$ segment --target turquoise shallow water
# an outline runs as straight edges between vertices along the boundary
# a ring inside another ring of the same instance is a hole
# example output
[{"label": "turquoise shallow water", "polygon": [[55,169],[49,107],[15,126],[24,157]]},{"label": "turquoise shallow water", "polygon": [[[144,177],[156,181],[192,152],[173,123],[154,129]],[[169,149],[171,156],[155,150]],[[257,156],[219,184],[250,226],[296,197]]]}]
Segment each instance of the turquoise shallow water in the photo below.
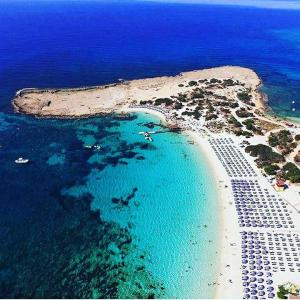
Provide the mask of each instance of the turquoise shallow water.
[{"label": "turquoise shallow water", "polygon": [[[94,197],[92,204],[92,209],[100,209],[104,220],[118,222],[121,226],[130,227],[139,248],[148,254],[147,268],[156,279],[164,284],[166,297],[203,297],[207,298],[213,296],[213,290],[208,287],[208,283],[214,281],[218,261],[216,253],[218,246],[218,233],[219,217],[217,213],[218,202],[214,179],[206,160],[197,147],[188,143],[189,137],[179,134],[169,132],[153,135],[154,141],[149,146],[149,150],[143,153],[144,159],[127,162],[117,167],[110,166],[101,171],[96,168],[92,168],[84,185],[69,188],[67,192],[75,197],[89,191]],[[158,118],[140,113],[134,122],[123,123],[119,128],[120,138],[128,143],[139,143],[144,141],[143,136],[137,135],[139,131],[148,130],[140,123],[159,122]],[[112,202],[112,198],[124,199],[134,194],[128,205],[120,205]],[[87,135],[84,140],[86,144],[99,141],[92,139],[91,135]],[[97,153],[90,161],[102,160],[101,154]],[[151,130],[161,129],[157,127]]]},{"label": "turquoise shallow water", "polygon": [[[219,230],[218,202],[214,179],[203,155],[196,145],[189,144],[190,137],[181,134],[168,132],[156,117],[145,114],[134,114],[124,119],[112,116],[79,120],[39,120],[26,116],[0,114],[0,175],[2,179],[0,183],[0,212],[2,216],[0,220],[0,293],[1,297],[62,298],[136,298],[171,297],[188,298],[213,297],[213,291],[207,284],[215,280],[218,263],[217,253]],[[153,136],[154,142],[147,142],[138,132],[147,130],[164,131]],[[20,156],[27,157],[32,161],[27,165],[15,165],[14,160]],[[87,148],[87,146],[101,145],[101,149]]]}]

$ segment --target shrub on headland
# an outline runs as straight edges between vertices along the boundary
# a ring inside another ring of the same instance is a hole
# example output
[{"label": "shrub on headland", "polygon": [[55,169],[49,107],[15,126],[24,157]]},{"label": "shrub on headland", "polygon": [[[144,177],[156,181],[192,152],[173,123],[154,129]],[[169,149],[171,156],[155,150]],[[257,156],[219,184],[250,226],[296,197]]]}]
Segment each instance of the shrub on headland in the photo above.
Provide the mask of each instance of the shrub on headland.
[{"label": "shrub on headland", "polygon": [[283,170],[285,173],[284,177],[289,180],[293,183],[300,183],[300,169],[294,164],[290,162],[283,166]]},{"label": "shrub on headland", "polygon": [[157,106],[163,104],[165,104],[167,106],[173,105],[172,104],[174,101],[172,99],[168,98],[158,98],[156,99],[155,100],[155,105]]},{"label": "shrub on headland", "polygon": [[195,81],[191,81],[187,84],[190,86],[196,86],[199,84]]},{"label": "shrub on headland", "polygon": [[275,147],[281,144],[285,144],[293,141],[293,138],[291,134],[288,130],[282,130],[277,133],[271,133],[269,137],[269,142],[270,146]]},{"label": "shrub on headland", "polygon": [[231,115],[232,116],[228,119],[228,123],[234,125],[236,127],[243,127],[243,126],[235,117]]},{"label": "shrub on headland", "polygon": [[285,162],[285,157],[273,151],[271,147],[261,144],[257,144],[259,145],[250,145],[245,148],[245,151],[254,157],[258,157],[256,161],[258,166],[258,167],[262,167],[275,163]]},{"label": "shrub on headland", "polygon": [[252,99],[252,95],[246,92],[241,92],[237,94],[238,99],[244,102],[248,102]]},{"label": "shrub on headland", "polygon": [[268,165],[264,167],[264,170],[267,175],[276,175],[277,171],[280,169],[278,165]]},{"label": "shrub on headland", "polygon": [[253,114],[252,113],[247,111],[243,108],[241,108],[236,111],[236,115],[241,118],[253,117]]}]

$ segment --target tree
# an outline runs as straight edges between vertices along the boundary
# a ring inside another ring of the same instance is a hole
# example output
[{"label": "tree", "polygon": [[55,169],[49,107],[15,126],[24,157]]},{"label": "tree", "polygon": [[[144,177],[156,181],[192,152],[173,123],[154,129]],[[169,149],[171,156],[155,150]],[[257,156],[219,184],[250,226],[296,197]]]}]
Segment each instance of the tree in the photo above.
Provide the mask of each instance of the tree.
[{"label": "tree", "polygon": [[278,165],[267,165],[269,166],[265,166],[264,171],[267,173],[265,174],[272,175],[276,175],[277,172],[275,171],[278,171],[280,169]]}]

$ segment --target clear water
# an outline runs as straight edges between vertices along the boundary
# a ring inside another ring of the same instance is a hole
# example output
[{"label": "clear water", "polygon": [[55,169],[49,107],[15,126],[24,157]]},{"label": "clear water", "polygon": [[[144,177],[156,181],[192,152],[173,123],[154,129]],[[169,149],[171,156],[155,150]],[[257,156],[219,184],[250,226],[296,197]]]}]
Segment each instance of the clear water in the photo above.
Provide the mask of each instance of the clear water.
[{"label": "clear water", "polygon": [[[172,75],[182,71],[222,65],[241,65],[255,69],[264,80],[271,107],[278,114],[299,118],[300,103],[299,74],[300,67],[299,54],[300,11],[274,10],[234,7],[147,3],[114,3],[70,1],[0,1],[0,8],[0,201],[0,296],[5,297],[95,298],[118,297],[211,297],[214,293],[206,284],[214,279],[217,265],[218,231],[217,199],[214,181],[204,158],[195,146],[189,144],[186,136],[169,133],[157,134],[153,143],[147,144],[137,132],[145,129],[145,123],[151,121],[158,123],[156,118],[145,115],[135,115],[123,121],[115,117],[93,118],[86,120],[40,120],[13,114],[10,102],[16,90],[26,87],[70,87],[109,83],[121,78],[129,79],[163,75]],[[13,162],[18,156],[28,157],[32,162],[24,167]],[[98,153],[83,146],[101,143],[103,147]]]},{"label": "clear water", "polygon": [[[113,117],[78,120],[39,120],[23,116],[10,116],[1,114],[0,152],[1,176],[0,228],[1,248],[0,290],[2,296],[11,297],[148,297],[212,297],[214,291],[206,285],[215,279],[217,268],[218,229],[217,198],[214,179],[203,155],[196,146],[189,144],[189,136],[168,132],[158,119],[146,114],[133,115],[125,120]],[[149,121],[156,123],[155,130],[164,132],[155,135],[153,143],[146,142],[137,132],[147,130]],[[31,163],[27,165],[15,165],[14,159],[20,156],[31,158]],[[101,145],[101,150],[94,150],[83,146]]]},{"label": "clear water", "polygon": [[[196,146],[191,146],[188,142],[188,137],[173,133],[162,133],[154,136],[154,143],[141,145],[148,146],[148,150],[143,152],[143,156],[129,163],[125,158],[118,167],[111,165],[102,170],[92,168],[85,184],[68,189],[67,193],[77,197],[89,191],[95,197],[91,208],[100,210],[104,219],[121,223],[123,227],[129,225],[134,236],[138,237],[138,246],[149,254],[150,260],[146,267],[166,286],[167,297],[212,297],[213,289],[207,289],[208,283],[214,281],[218,262],[215,258],[218,246],[218,221],[217,209],[218,205],[215,182],[205,159]],[[153,121],[160,122],[147,115],[139,115],[138,119],[133,122],[123,122],[119,128],[120,138],[127,143],[140,143],[145,139],[136,133],[147,128],[140,125]],[[127,206],[112,202],[112,198],[125,200],[130,194],[134,195]],[[100,162],[102,152],[94,154],[89,160],[90,163]],[[122,154],[122,149],[116,148],[117,156]],[[158,127],[153,130],[162,130]]]}]

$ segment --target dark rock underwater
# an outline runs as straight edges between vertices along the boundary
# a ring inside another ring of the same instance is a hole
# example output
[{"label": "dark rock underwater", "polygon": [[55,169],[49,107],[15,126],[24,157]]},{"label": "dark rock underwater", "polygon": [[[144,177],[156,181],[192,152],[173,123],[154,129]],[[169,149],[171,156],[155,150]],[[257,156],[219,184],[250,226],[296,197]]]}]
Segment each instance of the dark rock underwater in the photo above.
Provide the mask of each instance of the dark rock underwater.
[{"label": "dark rock underwater", "polygon": [[[1,236],[0,259],[0,296],[7,298],[155,298],[163,295],[163,286],[154,280],[143,264],[148,256],[136,248],[129,229],[120,227],[117,223],[102,220],[100,211],[91,211],[92,195],[86,194],[77,198],[61,194],[61,188],[82,183],[78,179],[84,180],[91,166],[85,163],[94,152],[83,149],[82,142],[77,139],[76,132],[90,134],[91,130],[84,128],[92,124],[97,131],[92,132],[98,142],[111,135],[115,140],[115,150],[105,146],[102,152],[105,157],[97,166],[103,169],[110,164],[115,166],[122,160],[135,159],[143,144],[131,145],[119,139],[118,132],[111,128],[118,128],[118,122],[111,118],[66,121],[50,120],[37,120],[20,116],[16,117],[4,117],[1,121],[2,127],[0,139],[1,151],[0,164],[1,180],[0,184],[1,204],[0,202],[1,215],[6,216],[0,219]],[[50,166],[44,162],[51,152],[58,152],[63,148],[68,158],[63,165]],[[12,163],[17,152],[33,158],[31,163],[23,167]],[[127,201],[135,196],[130,194]]]}]

